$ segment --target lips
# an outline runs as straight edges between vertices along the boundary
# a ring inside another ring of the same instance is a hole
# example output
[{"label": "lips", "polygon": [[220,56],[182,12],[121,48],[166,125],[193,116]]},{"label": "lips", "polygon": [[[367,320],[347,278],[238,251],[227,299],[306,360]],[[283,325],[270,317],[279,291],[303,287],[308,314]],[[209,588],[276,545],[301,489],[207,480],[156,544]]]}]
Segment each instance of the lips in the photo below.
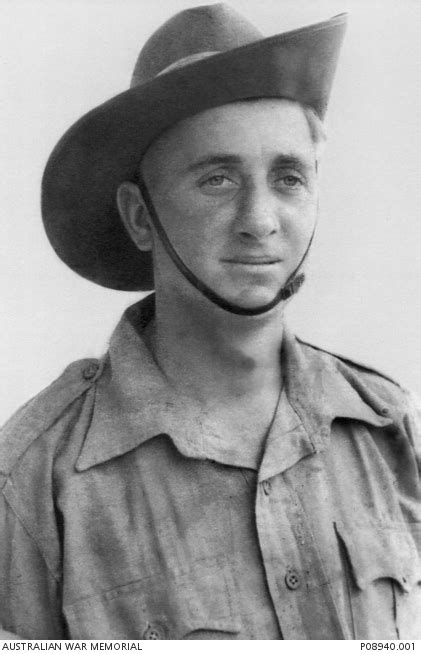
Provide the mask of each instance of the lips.
[{"label": "lips", "polygon": [[257,265],[255,266],[264,265],[272,265],[281,262],[281,259],[276,257],[258,256],[260,257],[252,256],[243,256],[224,260],[226,263],[242,265]]}]

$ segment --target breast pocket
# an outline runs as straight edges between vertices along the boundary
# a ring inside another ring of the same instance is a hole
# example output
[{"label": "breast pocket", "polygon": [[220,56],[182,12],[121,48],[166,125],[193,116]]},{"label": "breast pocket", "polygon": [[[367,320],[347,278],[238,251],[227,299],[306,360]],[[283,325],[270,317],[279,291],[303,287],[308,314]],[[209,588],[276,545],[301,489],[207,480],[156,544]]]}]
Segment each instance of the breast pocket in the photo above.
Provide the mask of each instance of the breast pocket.
[{"label": "breast pocket", "polygon": [[354,639],[412,639],[421,638],[421,568],[419,555],[413,539],[405,524],[387,523],[347,524],[335,523],[347,573],[347,583]]},{"label": "breast pocket", "polygon": [[239,617],[236,608],[235,594],[230,572],[222,567],[208,567],[200,566],[191,571],[176,575],[170,573],[143,578],[80,600],[65,607],[64,611],[71,638],[84,639],[143,639],[147,640],[214,639],[233,639],[240,631]]}]

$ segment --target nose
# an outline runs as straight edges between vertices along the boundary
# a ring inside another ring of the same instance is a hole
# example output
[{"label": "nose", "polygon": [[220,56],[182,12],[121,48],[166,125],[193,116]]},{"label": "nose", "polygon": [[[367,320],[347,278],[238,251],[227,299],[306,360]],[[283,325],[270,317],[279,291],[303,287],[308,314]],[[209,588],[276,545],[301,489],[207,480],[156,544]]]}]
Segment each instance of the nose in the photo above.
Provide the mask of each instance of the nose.
[{"label": "nose", "polygon": [[272,235],[276,234],[280,230],[279,213],[279,209],[270,188],[264,183],[250,182],[243,190],[237,210],[236,231],[243,240],[250,241],[261,241]]}]

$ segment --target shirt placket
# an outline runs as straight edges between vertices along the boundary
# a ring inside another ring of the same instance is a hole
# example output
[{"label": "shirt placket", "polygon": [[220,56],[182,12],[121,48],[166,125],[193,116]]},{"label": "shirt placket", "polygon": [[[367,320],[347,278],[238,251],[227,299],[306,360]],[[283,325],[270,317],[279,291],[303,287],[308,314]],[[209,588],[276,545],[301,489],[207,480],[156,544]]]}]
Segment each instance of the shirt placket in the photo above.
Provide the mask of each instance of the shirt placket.
[{"label": "shirt placket", "polygon": [[263,559],[269,590],[282,634],[284,639],[345,639],[347,636],[338,614],[333,596],[328,574],[319,553],[315,539],[298,497],[286,480],[284,474],[280,473],[270,478],[261,480],[258,485],[256,497],[256,522],[260,547]]}]

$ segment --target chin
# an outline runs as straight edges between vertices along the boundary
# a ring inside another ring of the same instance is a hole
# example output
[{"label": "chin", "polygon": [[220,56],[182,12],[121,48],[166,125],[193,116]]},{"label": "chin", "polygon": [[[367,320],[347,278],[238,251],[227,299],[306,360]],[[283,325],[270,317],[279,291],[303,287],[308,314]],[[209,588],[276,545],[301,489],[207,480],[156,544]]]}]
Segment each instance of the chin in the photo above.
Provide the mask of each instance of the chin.
[{"label": "chin", "polygon": [[238,293],[234,293],[229,296],[226,294],[223,295],[224,298],[233,304],[245,309],[255,309],[268,304],[273,301],[279,291],[279,288],[275,289],[267,289],[259,288],[257,289],[246,289]]},{"label": "chin", "polygon": [[240,307],[246,309],[255,309],[266,305],[272,302],[286,282],[287,276],[283,266],[277,265],[268,269],[264,266],[262,270],[258,266],[249,267],[251,268],[236,266],[232,268],[228,267],[229,274],[221,275],[208,282],[207,285],[227,301]]}]

